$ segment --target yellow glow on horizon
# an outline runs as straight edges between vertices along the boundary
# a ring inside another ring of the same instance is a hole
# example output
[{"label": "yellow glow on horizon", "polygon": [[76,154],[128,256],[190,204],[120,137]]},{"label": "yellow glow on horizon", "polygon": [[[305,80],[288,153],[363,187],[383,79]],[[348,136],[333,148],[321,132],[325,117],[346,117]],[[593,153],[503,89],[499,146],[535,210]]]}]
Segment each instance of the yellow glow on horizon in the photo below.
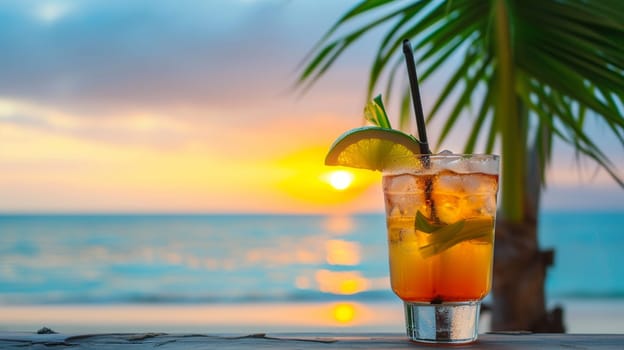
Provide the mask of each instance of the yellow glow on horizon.
[{"label": "yellow glow on horizon", "polygon": [[[207,122],[196,125],[162,112],[138,110],[123,111],[111,116],[86,118],[58,108],[32,102],[0,97],[0,127],[2,135],[0,171],[3,175],[0,179],[0,208],[7,210],[37,210],[93,212],[111,211],[128,212],[268,212],[291,213],[331,213],[337,215],[353,212],[376,210],[383,203],[378,196],[379,172],[325,166],[323,161],[327,148],[325,141],[311,147],[314,137],[295,144],[286,137],[296,125],[269,124],[251,134],[242,130],[233,134],[217,123]],[[265,145],[259,142],[268,137],[273,141]],[[23,122],[15,119],[19,115],[28,116]],[[332,173],[335,177],[332,184],[327,178]],[[336,230],[348,230],[348,221],[345,227]]]}]

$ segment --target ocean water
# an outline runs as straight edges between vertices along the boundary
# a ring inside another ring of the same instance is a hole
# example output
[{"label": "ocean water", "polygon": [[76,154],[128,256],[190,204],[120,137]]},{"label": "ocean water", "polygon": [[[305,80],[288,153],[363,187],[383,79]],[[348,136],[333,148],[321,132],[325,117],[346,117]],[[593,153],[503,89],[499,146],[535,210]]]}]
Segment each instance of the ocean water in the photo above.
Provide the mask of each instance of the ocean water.
[{"label": "ocean water", "polygon": [[541,215],[540,230],[540,245],[544,248],[555,248],[555,264],[547,273],[547,280],[546,284],[548,295],[554,298],[561,298],[624,299],[624,228],[624,213],[613,212],[609,213],[602,212],[588,213],[577,212],[573,213],[558,212]]},{"label": "ocean water", "polygon": [[[389,291],[385,226],[383,214],[345,216],[235,215],[0,215],[0,306],[76,304],[90,305],[131,304],[184,304],[299,303],[340,301],[375,302],[393,301],[397,298]],[[555,248],[555,265],[548,271],[547,292],[550,298],[593,298],[624,299],[624,213],[584,212],[544,212],[540,220],[540,246]]]}]

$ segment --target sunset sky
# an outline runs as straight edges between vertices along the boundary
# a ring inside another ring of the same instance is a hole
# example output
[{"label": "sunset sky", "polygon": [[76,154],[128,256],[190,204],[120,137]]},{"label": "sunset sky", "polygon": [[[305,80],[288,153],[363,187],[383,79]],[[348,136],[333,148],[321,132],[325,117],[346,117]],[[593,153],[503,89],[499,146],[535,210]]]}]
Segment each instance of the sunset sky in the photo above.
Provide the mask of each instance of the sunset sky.
[{"label": "sunset sky", "polygon": [[[382,207],[378,174],[359,171],[345,190],[330,184],[332,169],[321,164],[328,146],[341,132],[362,124],[361,114],[369,65],[375,52],[378,37],[373,34],[351,50],[313,88],[303,95],[293,89],[300,62],[321,36],[356,1],[252,0],[166,1],[2,1],[0,41],[0,212],[276,212],[281,213],[380,212]],[[587,160],[579,171],[572,150],[558,143],[543,204],[548,209],[624,209],[624,192],[604,173]],[[603,126],[592,126],[591,133],[604,146],[618,151],[611,157],[615,164],[624,164],[621,148]],[[436,124],[428,126],[435,149],[460,149],[462,133],[443,146],[435,144]],[[423,85],[424,106],[431,106],[436,88],[435,82]]]}]

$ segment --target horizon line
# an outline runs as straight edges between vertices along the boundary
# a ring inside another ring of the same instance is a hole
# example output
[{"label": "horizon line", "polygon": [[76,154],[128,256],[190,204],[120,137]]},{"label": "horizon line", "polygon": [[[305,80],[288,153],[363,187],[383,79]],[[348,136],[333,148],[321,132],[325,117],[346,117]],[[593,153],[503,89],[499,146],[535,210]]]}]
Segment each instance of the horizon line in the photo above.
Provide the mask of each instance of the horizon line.
[{"label": "horizon line", "polygon": [[[334,213],[328,212],[283,212],[229,211],[127,211],[24,211],[4,211],[0,210],[0,216],[349,216],[372,215],[385,215],[384,211],[370,211],[338,212]],[[624,213],[624,209],[620,208],[612,208],[608,209],[602,208],[546,208],[539,210],[539,214],[546,213],[608,213],[619,214]]]}]

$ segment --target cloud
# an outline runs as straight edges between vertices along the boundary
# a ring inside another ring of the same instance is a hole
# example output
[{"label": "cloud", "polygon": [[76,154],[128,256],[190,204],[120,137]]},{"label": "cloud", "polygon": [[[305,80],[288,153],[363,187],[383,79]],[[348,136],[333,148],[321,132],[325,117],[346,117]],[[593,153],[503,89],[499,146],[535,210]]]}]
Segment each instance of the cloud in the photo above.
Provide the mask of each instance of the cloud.
[{"label": "cloud", "polygon": [[34,16],[42,22],[47,24],[51,24],[56,22],[60,20],[71,12],[72,8],[68,1],[61,2],[59,1],[54,1],[52,2],[42,2],[35,4],[34,9]]},{"label": "cloud", "polygon": [[[344,130],[360,125],[369,65],[378,44],[373,35],[345,53],[329,73],[302,98],[291,91],[298,63],[325,31],[354,1],[327,1],[321,6],[312,1],[236,1],[222,0],[200,1],[100,0],[82,1],[60,0],[12,0],[0,6],[2,61],[0,68],[0,166],[3,170],[1,208],[24,208],[40,203],[55,205],[58,196],[75,198],[61,202],[79,208],[97,191],[109,209],[117,203],[138,203],[147,208],[155,202],[150,191],[166,188],[159,193],[168,207],[193,202],[188,208],[202,208],[200,197],[226,191],[206,183],[241,181],[251,188],[265,190],[261,196],[274,196],[266,185],[283,175],[275,165],[277,159],[306,148],[327,145]],[[436,120],[428,126],[433,145],[458,151],[472,119],[467,118],[454,131],[444,145],[434,144],[441,125]],[[215,165],[236,175],[249,168],[264,177],[265,183],[253,182],[249,176],[234,177],[210,170]],[[122,169],[127,176],[123,187],[121,175],[115,175],[117,189],[105,175],[110,169]],[[423,91],[425,109],[430,108],[437,89],[424,86]],[[618,141],[598,131],[599,139],[620,149]],[[193,199],[177,196],[181,187],[186,188]],[[553,182],[568,180],[556,172]],[[133,195],[133,200],[122,201],[122,193]],[[614,155],[614,163],[620,164],[621,155]],[[190,188],[191,184],[201,187],[205,192]],[[288,208],[291,203],[283,202],[280,208]],[[395,114],[395,103],[388,110]],[[550,169],[564,169],[557,164]]]},{"label": "cloud", "polygon": [[[19,130],[23,133],[33,132],[65,137],[72,139],[80,139],[95,142],[101,142],[118,145],[141,145],[158,148],[163,147],[173,147],[183,145],[190,131],[186,124],[166,116],[153,113],[123,113],[99,120],[91,118],[84,118],[80,115],[70,114],[46,105],[23,101],[0,98],[0,126],[10,127],[14,130]],[[10,144],[10,139],[7,132],[5,140],[6,144]]]},{"label": "cloud", "polygon": [[[283,1],[264,2],[196,1],[165,1],[157,4],[144,0],[138,1],[43,2],[30,10],[29,3],[13,2],[0,9],[0,15],[3,19],[3,30],[0,34],[0,44],[3,48],[3,64],[0,68],[0,95],[51,102],[89,111],[93,114],[115,112],[116,108],[161,107],[183,106],[199,108],[209,105],[215,108],[237,108],[254,103],[260,105],[287,90],[297,63],[329,24],[330,18],[298,17],[302,20],[296,23],[290,19],[293,14],[312,7]],[[55,22],[52,27],[41,22]],[[315,35],[306,35],[314,28]]]}]

